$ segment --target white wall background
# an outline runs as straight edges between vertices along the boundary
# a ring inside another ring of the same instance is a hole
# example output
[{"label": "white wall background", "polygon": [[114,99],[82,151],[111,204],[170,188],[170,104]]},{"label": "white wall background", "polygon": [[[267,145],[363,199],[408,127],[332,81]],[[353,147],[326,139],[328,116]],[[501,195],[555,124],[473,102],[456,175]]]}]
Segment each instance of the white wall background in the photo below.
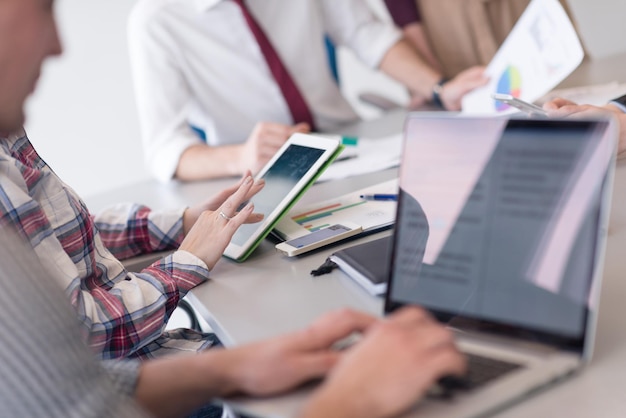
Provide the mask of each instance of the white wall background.
[{"label": "white wall background", "polygon": [[63,55],[48,62],[45,67],[36,93],[28,103],[26,128],[31,140],[41,155],[62,179],[84,196],[148,178],[147,172],[143,166],[141,145],[132,88],[126,44],[126,18],[135,1],[129,0],[65,0],[56,2],[56,9],[64,51]]},{"label": "white wall background", "polygon": [[[135,1],[131,0],[65,0],[56,2],[57,12],[66,53],[46,65],[36,94],[28,101],[27,132],[42,156],[63,179],[84,197],[148,179],[148,174],[143,165],[143,158],[132,88],[126,42],[126,18]],[[626,26],[622,23],[626,15],[626,0],[570,0],[574,15],[591,56],[603,56],[626,50]],[[385,76],[365,68],[347,51],[340,51],[342,87],[361,115],[366,118],[377,116],[377,111],[356,101],[358,92],[366,90],[380,93],[401,102],[406,100],[405,90]],[[388,18],[380,0],[366,0],[383,16]]]},{"label": "white wall background", "polygon": [[567,0],[570,7],[580,35],[587,51],[591,58],[599,58],[621,53],[626,51],[626,0]]}]

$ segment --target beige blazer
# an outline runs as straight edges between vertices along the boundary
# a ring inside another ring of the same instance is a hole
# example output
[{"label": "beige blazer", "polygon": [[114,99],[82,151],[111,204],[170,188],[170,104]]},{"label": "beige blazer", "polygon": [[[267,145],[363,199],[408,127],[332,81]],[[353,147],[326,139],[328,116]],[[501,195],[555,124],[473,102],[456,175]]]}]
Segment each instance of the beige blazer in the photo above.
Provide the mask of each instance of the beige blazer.
[{"label": "beige blazer", "polygon": [[[531,0],[416,0],[420,9],[425,30],[434,53],[439,60],[443,68],[444,75],[450,78],[467,68],[474,65],[487,65]],[[560,1],[569,13],[565,0]]]}]

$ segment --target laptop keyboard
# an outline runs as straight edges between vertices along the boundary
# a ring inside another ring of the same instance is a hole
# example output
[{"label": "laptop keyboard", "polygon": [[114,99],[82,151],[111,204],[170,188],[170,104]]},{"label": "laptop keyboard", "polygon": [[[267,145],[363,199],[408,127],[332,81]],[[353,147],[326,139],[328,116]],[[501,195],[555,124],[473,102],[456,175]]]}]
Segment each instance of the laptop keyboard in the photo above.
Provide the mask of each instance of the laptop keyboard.
[{"label": "laptop keyboard", "polygon": [[440,379],[436,387],[432,389],[429,395],[433,397],[450,397],[455,391],[467,391],[477,388],[490,381],[512,371],[523,367],[520,364],[498,360],[473,354],[466,353],[468,364],[467,373],[464,377],[448,376]]}]

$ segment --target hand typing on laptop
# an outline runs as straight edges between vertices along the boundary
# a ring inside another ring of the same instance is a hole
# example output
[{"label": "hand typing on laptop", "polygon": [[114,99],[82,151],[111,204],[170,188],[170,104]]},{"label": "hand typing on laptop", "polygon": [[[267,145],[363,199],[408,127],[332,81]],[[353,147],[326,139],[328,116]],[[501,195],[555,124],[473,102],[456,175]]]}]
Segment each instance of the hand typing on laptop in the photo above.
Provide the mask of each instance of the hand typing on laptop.
[{"label": "hand typing on laptop", "polygon": [[364,331],[360,340],[342,352],[342,358],[327,377],[325,382],[308,403],[303,412],[302,417],[324,416],[345,417],[384,417],[397,415],[414,405],[440,377],[451,375],[462,375],[465,371],[465,358],[456,348],[452,332],[440,325],[426,312],[420,308],[412,307],[402,309],[382,320],[373,324]]}]

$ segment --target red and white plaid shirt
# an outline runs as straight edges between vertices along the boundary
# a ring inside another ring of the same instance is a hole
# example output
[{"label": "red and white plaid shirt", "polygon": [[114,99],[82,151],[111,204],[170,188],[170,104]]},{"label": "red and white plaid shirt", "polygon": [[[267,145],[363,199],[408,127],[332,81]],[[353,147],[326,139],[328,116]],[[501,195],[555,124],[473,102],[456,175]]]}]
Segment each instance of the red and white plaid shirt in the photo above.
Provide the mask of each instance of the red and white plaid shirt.
[{"label": "red and white plaid shirt", "polygon": [[47,269],[49,276],[41,279],[55,280],[65,289],[78,315],[86,341],[104,359],[132,356],[153,357],[157,349],[166,348],[195,351],[215,343],[215,336],[195,333],[191,331],[163,332],[166,322],[182,297],[192,288],[208,279],[209,272],[205,264],[195,256],[185,251],[176,251],[138,273],[128,272],[119,260],[146,253],[177,248],[183,238],[182,211],[156,212],[137,204],[122,204],[110,207],[97,216],[91,215],[84,204],[73,190],[62,182],[39,156],[25,134],[21,132],[0,140],[0,226],[6,222],[13,224],[27,238]]}]

